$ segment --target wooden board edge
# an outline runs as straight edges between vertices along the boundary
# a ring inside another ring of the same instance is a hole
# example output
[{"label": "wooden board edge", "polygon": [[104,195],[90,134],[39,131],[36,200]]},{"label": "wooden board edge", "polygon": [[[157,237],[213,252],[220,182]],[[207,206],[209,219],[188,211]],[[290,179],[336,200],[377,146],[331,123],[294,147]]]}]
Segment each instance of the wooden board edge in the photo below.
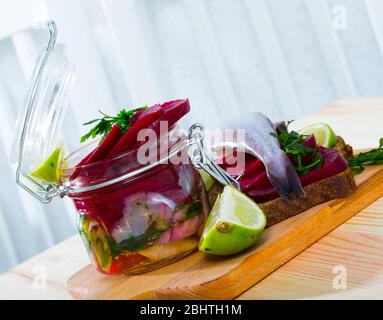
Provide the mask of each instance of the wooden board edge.
[{"label": "wooden board edge", "polygon": [[[178,288],[176,292],[173,288],[161,288],[145,292],[134,297],[133,299],[219,299],[226,300],[235,298],[303,251],[340,225],[383,196],[383,168],[360,185],[354,193],[348,197],[331,201],[326,206],[310,217],[296,229],[280,238],[271,246],[246,258],[236,267],[231,272],[203,284],[188,287]],[[254,265],[263,260],[263,256],[284,257],[281,259],[267,259],[268,263],[262,262],[262,268],[254,270]],[[297,241],[302,245],[295,247],[288,246],[290,241]],[[246,276],[246,281],[237,282],[237,280],[240,275],[243,279],[244,273]],[[238,283],[247,284],[242,286],[237,286]],[[322,228],[318,228],[319,224]]]}]

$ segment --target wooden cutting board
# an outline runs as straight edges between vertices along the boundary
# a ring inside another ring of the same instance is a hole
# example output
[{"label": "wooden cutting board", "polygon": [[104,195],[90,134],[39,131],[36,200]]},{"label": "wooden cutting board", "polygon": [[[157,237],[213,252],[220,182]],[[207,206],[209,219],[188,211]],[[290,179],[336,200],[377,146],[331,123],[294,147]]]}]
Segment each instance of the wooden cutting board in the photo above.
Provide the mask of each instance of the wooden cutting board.
[{"label": "wooden cutting board", "polygon": [[383,166],[372,166],[354,178],[358,187],[355,193],[346,198],[334,200],[317,206],[307,211],[273,226],[265,231],[260,240],[254,247],[239,255],[228,257],[218,257],[196,252],[176,262],[155,271],[136,276],[114,277],[101,275],[89,265],[71,277],[67,283],[67,289],[74,298],[79,299],[233,299],[314,243],[322,237],[378,199],[383,195]]}]

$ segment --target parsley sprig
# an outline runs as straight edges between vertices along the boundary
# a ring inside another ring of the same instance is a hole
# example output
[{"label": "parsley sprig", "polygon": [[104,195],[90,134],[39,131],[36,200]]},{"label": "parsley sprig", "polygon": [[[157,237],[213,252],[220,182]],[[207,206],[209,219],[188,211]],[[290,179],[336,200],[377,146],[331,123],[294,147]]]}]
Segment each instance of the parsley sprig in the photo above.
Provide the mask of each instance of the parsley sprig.
[{"label": "parsley sprig", "polygon": [[92,124],[97,123],[94,127],[90,129],[90,131],[80,138],[81,143],[84,142],[90,138],[94,138],[100,135],[104,140],[105,136],[111,131],[113,125],[116,124],[118,125],[123,133],[127,131],[130,126],[129,120],[137,111],[142,110],[147,108],[147,106],[143,106],[135,109],[130,110],[122,109],[115,117],[107,115],[99,110],[99,112],[104,116],[101,118],[92,120],[83,124],[84,125],[88,125]]},{"label": "parsley sprig", "polygon": [[365,168],[365,165],[374,164],[383,164],[383,139],[382,137],[379,141],[379,147],[366,152],[359,153],[358,155],[352,156],[347,158],[350,167],[353,174],[357,174],[362,172]]},{"label": "parsley sprig", "polygon": [[[292,156],[294,160],[297,173],[301,175],[307,174],[309,172],[314,168],[319,168],[323,161],[322,155],[317,151],[317,148],[313,148],[309,147],[303,143],[307,136],[298,133],[294,131],[289,131],[288,126],[294,121],[288,121],[287,125],[281,125],[278,127],[279,131],[278,135],[271,133],[273,136],[277,137],[285,153]],[[311,156],[310,159],[310,163],[304,164],[304,160],[308,161],[307,160],[307,156]]]}]

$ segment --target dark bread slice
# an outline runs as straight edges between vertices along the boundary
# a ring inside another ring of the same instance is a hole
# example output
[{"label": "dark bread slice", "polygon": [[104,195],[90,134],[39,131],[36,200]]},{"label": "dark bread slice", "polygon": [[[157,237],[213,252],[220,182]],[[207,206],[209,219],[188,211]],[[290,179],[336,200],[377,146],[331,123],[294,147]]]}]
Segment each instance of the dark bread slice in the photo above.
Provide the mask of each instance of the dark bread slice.
[{"label": "dark bread slice", "polygon": [[305,211],[319,204],[338,198],[346,197],[355,191],[356,187],[354,179],[350,169],[347,169],[338,174],[321,180],[304,187],[305,194],[301,196],[299,195],[293,195],[289,202],[285,201],[280,197],[264,203],[258,204],[263,210],[267,218],[267,227]]},{"label": "dark bread slice", "polygon": [[353,149],[350,145],[346,144],[343,138],[339,136],[338,136],[336,145],[333,148],[337,149],[340,154],[344,157],[346,158],[352,156],[353,154]]},{"label": "dark bread slice", "polygon": [[[313,183],[304,187],[305,194],[303,196],[293,195],[290,201],[286,202],[280,197],[267,202],[258,204],[263,210],[267,218],[267,227],[289,218],[305,211],[319,204],[338,198],[346,197],[354,192],[356,188],[354,178],[349,168],[338,174]],[[335,148],[345,157],[352,155],[352,147],[346,144],[342,137],[338,137],[338,141],[334,148]],[[215,182],[208,192],[208,197],[212,207],[217,197],[223,190],[223,186],[217,182]]]}]

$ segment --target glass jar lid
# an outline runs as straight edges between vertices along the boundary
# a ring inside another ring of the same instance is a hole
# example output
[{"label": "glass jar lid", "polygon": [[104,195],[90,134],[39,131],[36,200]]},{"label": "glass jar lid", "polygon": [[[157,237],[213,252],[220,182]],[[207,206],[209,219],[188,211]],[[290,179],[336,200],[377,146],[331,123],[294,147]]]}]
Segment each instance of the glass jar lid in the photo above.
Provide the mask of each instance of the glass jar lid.
[{"label": "glass jar lid", "polygon": [[38,188],[37,197],[44,202],[49,202],[49,198],[47,195],[57,186],[51,185],[43,184],[35,180],[29,175],[36,165],[49,156],[57,146],[59,139],[59,132],[61,128],[71,88],[74,78],[74,70],[65,53],[65,46],[60,43],[56,43],[57,37],[57,28],[54,21],[49,21],[47,25],[49,33],[49,41],[46,47],[42,51],[36,64],[27,97],[26,105],[19,115],[16,127],[11,155],[11,161],[17,164],[16,179],[17,183],[29,192],[36,196],[35,188]]}]

